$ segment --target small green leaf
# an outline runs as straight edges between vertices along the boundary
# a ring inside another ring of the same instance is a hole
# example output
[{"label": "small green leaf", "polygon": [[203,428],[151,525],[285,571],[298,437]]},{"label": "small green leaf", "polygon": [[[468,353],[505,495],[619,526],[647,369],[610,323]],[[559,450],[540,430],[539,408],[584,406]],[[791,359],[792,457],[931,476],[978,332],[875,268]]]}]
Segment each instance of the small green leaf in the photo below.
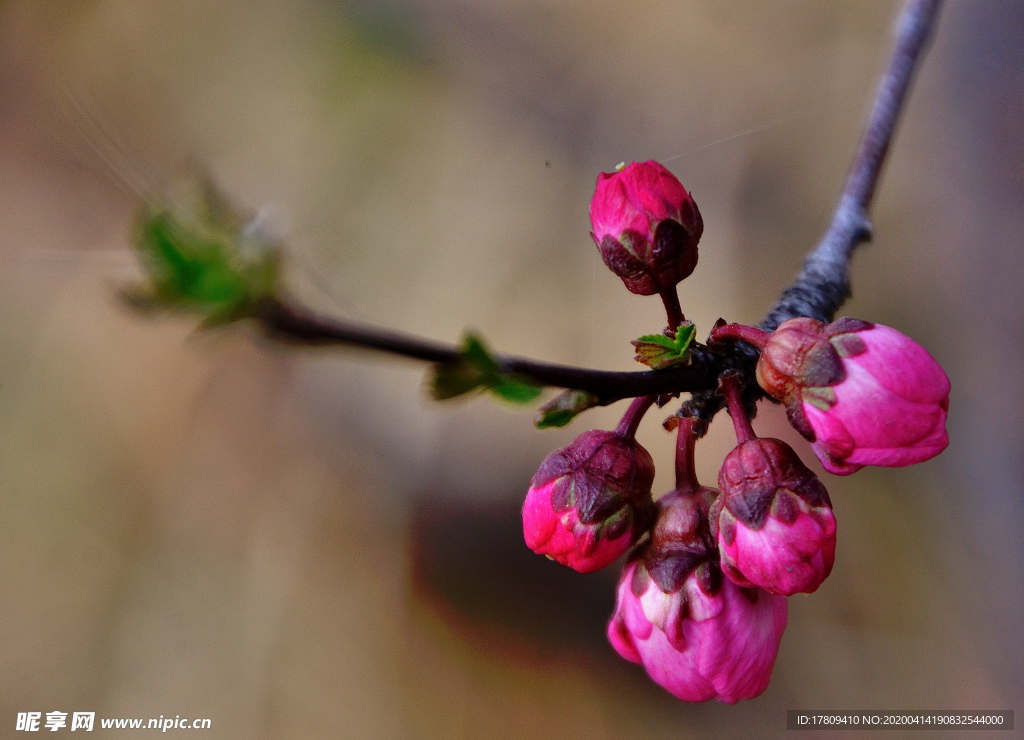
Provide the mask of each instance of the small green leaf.
[{"label": "small green leaf", "polygon": [[632,342],[636,350],[636,360],[656,370],[663,369],[678,364],[688,364],[690,360],[689,348],[692,343],[695,333],[695,325],[689,322],[685,322],[678,327],[674,337],[668,337],[663,334],[644,335]]},{"label": "small green leaf", "polygon": [[496,360],[490,353],[480,338],[471,333],[467,333],[463,341],[463,345],[461,351],[461,356],[468,362],[482,373],[495,375],[499,373],[499,366]]},{"label": "small green leaf", "polygon": [[187,310],[204,315],[204,326],[214,326],[246,317],[257,300],[276,291],[279,283],[280,259],[278,246],[247,232],[245,220],[226,201],[208,180],[198,177],[177,201],[146,203],[139,216],[133,244],[147,273],[146,283],[126,287],[122,292],[129,305],[150,310],[165,309]]},{"label": "small green leaf", "polygon": [[542,392],[542,387],[530,379],[523,376],[508,374],[502,374],[490,387],[491,392],[502,399],[513,403],[524,404],[534,401]]},{"label": "small green leaf", "polygon": [[461,359],[438,364],[433,367],[428,383],[431,396],[436,400],[446,400],[457,397],[481,387],[483,382],[482,374],[473,366]]},{"label": "small green leaf", "polygon": [[541,429],[566,426],[580,413],[590,408],[601,405],[599,397],[586,391],[571,389],[561,393],[540,407],[539,411],[534,423],[537,428]]},{"label": "small green leaf", "polygon": [[463,339],[458,358],[452,361],[436,365],[428,382],[432,397],[436,400],[445,400],[465,394],[480,388],[489,389],[495,396],[513,403],[528,403],[536,399],[542,391],[542,386],[529,378],[518,374],[501,372],[500,365],[478,336],[468,332]]}]

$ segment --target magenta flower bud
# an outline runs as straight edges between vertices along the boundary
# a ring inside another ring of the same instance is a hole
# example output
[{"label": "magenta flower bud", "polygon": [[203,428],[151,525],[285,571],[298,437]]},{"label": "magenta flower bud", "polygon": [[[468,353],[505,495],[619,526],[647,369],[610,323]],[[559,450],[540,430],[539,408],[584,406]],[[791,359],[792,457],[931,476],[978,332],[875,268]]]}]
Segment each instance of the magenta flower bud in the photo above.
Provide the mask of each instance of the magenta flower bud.
[{"label": "magenta flower bud", "polygon": [[946,423],[950,383],[940,365],[923,347],[893,328],[852,319],[842,319],[827,325],[809,318],[790,319],[766,338],[757,367],[758,381],[764,390],[785,403],[791,423],[811,442],[815,453],[829,473],[848,475],[866,465],[900,467],[928,460],[942,452],[949,445]]},{"label": "magenta flower bud", "polygon": [[835,560],[836,522],[827,492],[821,482],[800,460],[790,446],[777,439],[754,438],[742,443],[727,455],[718,475],[723,494],[712,509],[711,518],[717,537],[723,572],[742,587],[755,585],[782,596],[814,592],[831,572]]},{"label": "magenta flower bud", "polygon": [[549,455],[533,478],[523,508],[524,537],[528,546],[538,554],[543,554],[582,573],[592,572],[608,565],[624,553],[650,527],[655,509],[651,494],[655,468],[650,454],[629,435],[608,431],[592,430],[581,435],[568,446]]},{"label": "magenta flower bud", "polygon": [[661,499],[662,509],[651,540],[627,566],[618,585],[616,608],[606,630],[610,642],[622,657],[643,665],[653,680],[684,701],[717,700],[730,703],[758,696],[767,688],[787,620],[787,599],[756,588],[744,588],[721,576],[715,546],[708,530],[708,502],[715,492],[711,488],[693,495],[676,491]]},{"label": "magenta flower bud", "polygon": [[590,207],[592,235],[606,265],[621,278],[630,291],[642,295],[664,293],[693,272],[698,258],[697,244],[703,229],[702,219],[693,199],[672,173],[654,160],[644,162],[633,162],[619,171],[599,174]]}]

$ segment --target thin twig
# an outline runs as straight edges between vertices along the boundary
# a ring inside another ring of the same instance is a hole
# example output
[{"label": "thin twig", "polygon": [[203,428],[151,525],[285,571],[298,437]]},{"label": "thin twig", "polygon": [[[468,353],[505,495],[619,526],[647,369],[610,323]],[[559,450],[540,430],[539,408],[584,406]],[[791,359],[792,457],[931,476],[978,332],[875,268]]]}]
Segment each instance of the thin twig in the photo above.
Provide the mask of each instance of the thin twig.
[{"label": "thin twig", "polygon": [[942,2],[938,0],[910,0],[902,12],[897,28],[895,48],[887,70],[882,78],[866,129],[845,187],[828,230],[818,245],[807,257],[801,272],[792,285],[785,290],[759,326],[770,331],[786,320],[800,315],[828,322],[851,293],[848,266],[853,253],[860,244],[872,239],[873,228],[868,213],[881,171],[918,64],[931,38]]},{"label": "thin twig", "polygon": [[[697,391],[714,387],[720,368],[717,356],[699,346],[691,349],[692,362],[688,365],[656,371],[621,372],[596,370],[499,354],[495,356],[503,371],[525,375],[545,385],[583,390],[595,394],[605,403],[628,397]],[[370,325],[338,321],[311,313],[307,310],[274,298],[267,298],[258,303],[254,317],[266,334],[277,341],[294,344],[319,346],[346,345],[372,349],[434,363],[450,362],[459,358],[459,349],[452,345],[436,342]]]}]

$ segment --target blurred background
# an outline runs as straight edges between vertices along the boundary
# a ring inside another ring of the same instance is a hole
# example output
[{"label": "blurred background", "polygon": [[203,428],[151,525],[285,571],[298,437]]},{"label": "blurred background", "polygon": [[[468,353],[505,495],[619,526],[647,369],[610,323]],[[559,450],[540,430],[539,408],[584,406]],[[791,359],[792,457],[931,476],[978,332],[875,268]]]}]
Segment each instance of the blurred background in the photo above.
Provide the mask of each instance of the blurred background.
[{"label": "blurred background", "polygon": [[[906,112],[874,206],[877,239],[854,259],[854,298],[842,313],[895,326],[928,347],[951,375],[950,448],[939,458],[909,469],[867,469],[849,478],[826,477],[840,527],[834,574],[814,596],[795,596],[771,687],[760,698],[734,706],[679,703],[614,653],[604,638],[618,568],[584,577],[530,553],[522,542],[518,507],[540,459],[587,428],[613,426],[625,404],[592,412],[564,430],[535,432],[531,412],[484,400],[435,405],[423,394],[423,365],[357,351],[292,350],[270,345],[243,327],[198,334],[190,318],[134,316],[116,301],[117,287],[136,272],[128,249],[139,178],[169,185],[190,169],[206,169],[240,208],[268,208],[287,233],[289,288],[315,309],[451,341],[470,326],[503,351],[608,369],[636,369],[628,341],[663,326],[661,301],[632,296],[602,264],[588,234],[587,207],[597,173],[627,159],[660,159],[692,190],[706,222],[699,267],[679,293],[702,338],[716,318],[756,323],[826,227],[890,46],[898,2],[742,2],[671,0],[5,0],[0,8],[0,738],[12,735],[17,711],[96,711],[98,717],[210,717],[212,738],[736,738],[785,736],[785,709],[1020,709],[1024,688],[1024,384],[1024,302],[1024,5],[1008,0],[950,2]],[[656,493],[670,488],[672,438],[657,423],[668,411],[651,414],[639,434],[659,465]],[[700,477],[711,485],[733,438],[723,415],[697,452]],[[820,471],[777,408],[761,408],[756,431],[786,438]]]}]

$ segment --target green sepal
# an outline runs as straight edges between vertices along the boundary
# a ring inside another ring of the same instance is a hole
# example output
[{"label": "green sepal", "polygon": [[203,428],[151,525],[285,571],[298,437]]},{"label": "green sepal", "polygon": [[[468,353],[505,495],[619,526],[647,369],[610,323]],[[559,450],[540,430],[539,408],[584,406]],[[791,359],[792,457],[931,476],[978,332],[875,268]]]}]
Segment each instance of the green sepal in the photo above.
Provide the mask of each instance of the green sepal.
[{"label": "green sepal", "polygon": [[430,393],[435,400],[445,400],[466,394],[480,388],[488,389],[492,394],[511,403],[524,404],[534,400],[542,393],[542,386],[526,376],[502,372],[499,364],[480,339],[472,333],[466,333],[457,359],[434,366],[429,382]]},{"label": "green sepal", "polygon": [[593,394],[582,390],[570,389],[559,394],[539,408],[534,424],[539,429],[563,427],[568,424],[580,413],[601,404],[600,398]]},{"label": "green sepal", "polygon": [[655,370],[660,370],[678,364],[688,364],[690,360],[689,348],[693,341],[695,333],[695,325],[690,322],[684,322],[678,328],[674,337],[669,337],[662,334],[645,335],[632,342],[636,352],[635,360]]},{"label": "green sepal", "polygon": [[806,387],[802,389],[801,394],[802,400],[808,403],[822,411],[829,411],[837,402],[837,398],[834,389],[825,385],[824,387]]},{"label": "green sepal", "polygon": [[138,216],[133,245],[138,253],[146,273],[146,282],[123,288],[122,296],[130,306],[144,310],[185,310],[202,315],[204,328],[225,324],[249,316],[256,301],[278,291],[281,261],[278,245],[246,232],[244,219],[227,202],[207,179],[199,178],[179,201],[146,203]]}]

